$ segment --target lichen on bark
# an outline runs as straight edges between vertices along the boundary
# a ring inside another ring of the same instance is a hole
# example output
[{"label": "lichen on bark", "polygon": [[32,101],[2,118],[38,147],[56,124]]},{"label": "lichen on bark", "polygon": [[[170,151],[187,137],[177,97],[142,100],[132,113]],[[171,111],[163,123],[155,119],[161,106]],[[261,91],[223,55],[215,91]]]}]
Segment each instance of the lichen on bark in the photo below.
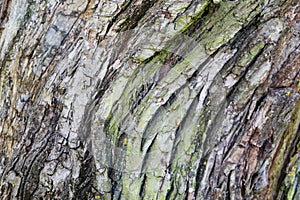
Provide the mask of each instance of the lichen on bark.
[{"label": "lichen on bark", "polygon": [[299,53],[300,37],[299,33],[300,3],[294,0],[278,0],[260,1],[162,0],[67,0],[61,1],[53,0],[34,1],[5,0],[0,3],[0,43],[1,47],[0,62],[0,143],[2,147],[0,154],[0,199],[226,199],[299,199],[299,92],[300,62]]}]

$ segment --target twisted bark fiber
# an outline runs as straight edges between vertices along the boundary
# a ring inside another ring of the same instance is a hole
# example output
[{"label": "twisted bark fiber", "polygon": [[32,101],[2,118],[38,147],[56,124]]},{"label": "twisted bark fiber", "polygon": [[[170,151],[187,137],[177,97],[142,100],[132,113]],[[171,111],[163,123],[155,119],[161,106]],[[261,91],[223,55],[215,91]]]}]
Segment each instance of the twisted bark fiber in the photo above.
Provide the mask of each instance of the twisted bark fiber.
[{"label": "twisted bark fiber", "polygon": [[235,1],[183,0],[48,0],[1,0],[0,5],[0,159],[0,199],[7,199],[225,199],[300,199],[300,160],[299,156],[300,124],[300,2],[296,0],[241,0]]}]

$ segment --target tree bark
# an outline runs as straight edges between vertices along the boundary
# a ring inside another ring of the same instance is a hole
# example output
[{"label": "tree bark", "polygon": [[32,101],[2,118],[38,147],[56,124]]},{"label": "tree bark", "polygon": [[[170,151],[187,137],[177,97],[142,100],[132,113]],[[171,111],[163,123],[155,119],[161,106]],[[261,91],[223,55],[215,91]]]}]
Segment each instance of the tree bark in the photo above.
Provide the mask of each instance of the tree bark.
[{"label": "tree bark", "polygon": [[300,160],[299,156],[300,124],[300,2],[296,0],[144,0],[38,0],[1,0],[0,21],[0,142],[1,146],[0,179],[0,199],[231,199],[300,199]]}]

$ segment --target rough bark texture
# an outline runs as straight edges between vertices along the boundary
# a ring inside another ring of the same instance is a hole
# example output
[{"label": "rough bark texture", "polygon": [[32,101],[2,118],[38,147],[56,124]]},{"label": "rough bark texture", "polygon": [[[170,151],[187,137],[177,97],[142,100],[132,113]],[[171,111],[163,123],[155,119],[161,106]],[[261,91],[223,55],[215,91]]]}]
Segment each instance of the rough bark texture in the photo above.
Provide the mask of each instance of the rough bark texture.
[{"label": "rough bark texture", "polygon": [[0,179],[0,199],[207,199],[300,199],[299,129],[300,125],[300,48],[300,2],[296,0],[240,0],[234,1],[174,0],[1,0],[0,21],[0,142],[1,146]]}]

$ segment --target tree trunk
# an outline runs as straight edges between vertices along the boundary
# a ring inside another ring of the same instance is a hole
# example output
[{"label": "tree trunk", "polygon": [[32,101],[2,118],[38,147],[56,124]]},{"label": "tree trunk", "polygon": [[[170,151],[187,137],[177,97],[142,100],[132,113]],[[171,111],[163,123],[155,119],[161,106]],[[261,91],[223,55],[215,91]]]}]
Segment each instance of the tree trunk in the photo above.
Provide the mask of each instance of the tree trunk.
[{"label": "tree trunk", "polygon": [[0,142],[1,146],[0,179],[0,199],[220,199],[300,199],[300,157],[299,153],[300,125],[300,2],[296,0],[158,0],[1,0],[0,25]]}]

